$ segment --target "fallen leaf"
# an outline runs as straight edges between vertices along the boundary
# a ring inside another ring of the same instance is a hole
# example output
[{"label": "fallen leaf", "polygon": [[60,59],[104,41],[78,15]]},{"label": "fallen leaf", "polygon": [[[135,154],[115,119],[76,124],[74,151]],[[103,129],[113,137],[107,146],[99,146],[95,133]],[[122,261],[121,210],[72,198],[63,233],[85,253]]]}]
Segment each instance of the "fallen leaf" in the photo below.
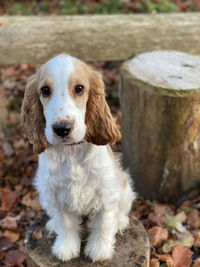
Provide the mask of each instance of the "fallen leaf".
[{"label": "fallen leaf", "polygon": [[14,151],[10,143],[9,142],[5,142],[2,147],[3,149],[5,154],[10,157],[11,156],[14,154]]},{"label": "fallen leaf", "polygon": [[160,261],[165,262],[166,262],[167,266],[170,267],[174,267],[174,262],[170,254],[164,254],[162,255],[156,254],[156,256]]},{"label": "fallen leaf", "polygon": [[174,215],[174,211],[172,206],[170,205],[160,203],[156,202],[154,204],[154,211],[156,214],[160,214],[165,216],[166,215]]},{"label": "fallen leaf", "polygon": [[20,239],[16,242],[19,247],[23,247],[24,245],[24,238],[23,238],[21,239]]},{"label": "fallen leaf", "polygon": [[184,211],[179,212],[176,216],[175,216],[177,220],[181,223],[185,223],[187,219],[187,216]]},{"label": "fallen leaf", "polygon": [[200,227],[200,217],[198,212],[197,209],[193,209],[188,215],[187,219],[187,223],[190,227],[191,228],[196,229]]},{"label": "fallen leaf", "polygon": [[200,267],[200,258],[198,258],[192,266],[193,267]]},{"label": "fallen leaf", "polygon": [[189,208],[190,208],[191,204],[191,201],[186,201],[182,203],[180,207],[181,209],[186,210]]},{"label": "fallen leaf", "polygon": [[172,215],[174,214],[174,210],[173,210],[172,206],[169,205],[156,202],[155,201],[153,205],[154,211],[150,213],[149,212],[148,218],[153,224],[164,227],[165,225],[165,216],[168,215]]},{"label": "fallen leaf", "polygon": [[42,230],[43,229],[37,229],[33,232],[32,237],[36,240],[41,240],[43,235]]},{"label": "fallen leaf", "polygon": [[7,210],[7,211],[11,210],[12,206],[13,208],[19,200],[18,194],[15,192],[10,192],[2,196],[1,203],[2,201],[2,209]]},{"label": "fallen leaf", "polygon": [[188,232],[187,232],[185,233],[184,233],[181,239],[175,240],[169,240],[163,245],[162,250],[164,253],[168,253],[172,251],[176,246],[182,245],[190,248],[191,247],[192,247],[194,243],[194,239],[192,235]]},{"label": "fallen leaf", "polygon": [[6,216],[7,212],[4,210],[0,210],[0,220]]},{"label": "fallen leaf", "polygon": [[163,242],[167,240],[169,235],[168,230],[158,226],[155,226],[151,228],[148,231],[148,233],[151,245],[155,246],[156,247],[160,246]]},{"label": "fallen leaf", "polygon": [[165,222],[166,226],[169,227],[173,228],[178,231],[178,232],[183,233],[187,231],[185,227],[179,222],[175,216],[172,216],[166,215]]},{"label": "fallen leaf", "polygon": [[12,230],[17,230],[17,225],[18,227],[17,223],[16,218],[15,218],[8,216],[6,217],[2,220],[1,226],[3,229]]},{"label": "fallen leaf", "polygon": [[164,226],[165,224],[165,216],[161,214],[155,214],[154,212],[150,212],[152,213],[149,213],[148,218],[150,221],[152,223],[159,226]]},{"label": "fallen leaf", "polygon": [[4,236],[8,238],[12,243],[17,241],[18,240],[20,236],[19,232],[9,231],[11,230],[7,230],[4,232]]},{"label": "fallen leaf", "polygon": [[174,261],[174,267],[190,267],[192,262],[192,252],[188,247],[180,245],[175,247],[172,252],[172,257]]},{"label": "fallen leaf", "polygon": [[152,259],[151,259],[150,263],[150,267],[160,267],[160,264],[158,259],[154,258]]},{"label": "fallen leaf", "polygon": [[6,254],[5,260],[6,266],[14,266],[18,265],[17,266],[21,264],[26,260],[26,256],[22,251],[18,250],[12,250],[7,253]]},{"label": "fallen leaf", "polygon": [[198,229],[194,229],[196,230],[192,230],[191,232],[194,238],[194,245],[195,247],[199,247],[200,249],[200,230]]},{"label": "fallen leaf", "polygon": [[30,194],[29,193],[25,195],[22,199],[21,203],[26,206],[39,211],[40,209],[41,211],[41,208],[39,199],[38,195],[37,197],[36,195],[34,199],[30,197]]},{"label": "fallen leaf", "polygon": [[13,244],[5,237],[0,237],[0,251],[5,251],[11,248],[13,248]]},{"label": "fallen leaf", "polygon": [[150,207],[149,206],[145,204],[142,204],[136,208],[134,212],[134,215],[139,219],[143,218],[141,217],[144,216],[146,214],[148,214],[150,210]]}]

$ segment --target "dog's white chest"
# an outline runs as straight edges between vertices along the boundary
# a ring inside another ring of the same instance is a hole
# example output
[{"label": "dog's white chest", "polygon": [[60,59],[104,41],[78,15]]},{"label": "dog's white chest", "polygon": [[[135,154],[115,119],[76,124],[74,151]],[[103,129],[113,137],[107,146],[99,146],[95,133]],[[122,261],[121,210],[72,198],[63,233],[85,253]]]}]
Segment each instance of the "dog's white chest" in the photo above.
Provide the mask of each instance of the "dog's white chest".
[{"label": "dog's white chest", "polygon": [[60,169],[56,176],[59,177],[59,189],[57,182],[55,186],[57,187],[55,198],[60,204],[63,208],[63,209],[68,211],[77,212],[80,214],[85,215],[92,212],[97,212],[101,207],[101,198],[100,193],[98,189],[98,183],[94,177],[92,177],[92,172],[85,168],[85,166],[80,164],[74,164],[72,159],[71,161],[67,160],[69,161],[64,162],[60,165]]}]

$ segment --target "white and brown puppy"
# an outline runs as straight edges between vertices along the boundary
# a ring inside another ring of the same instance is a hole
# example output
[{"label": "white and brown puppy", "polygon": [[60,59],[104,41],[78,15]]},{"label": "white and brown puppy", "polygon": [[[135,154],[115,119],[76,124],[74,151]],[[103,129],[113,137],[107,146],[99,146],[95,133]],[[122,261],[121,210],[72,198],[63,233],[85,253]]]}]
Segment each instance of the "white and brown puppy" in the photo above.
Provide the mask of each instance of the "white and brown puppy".
[{"label": "white and brown puppy", "polygon": [[85,255],[90,257],[94,261],[101,261],[111,258],[114,250],[115,236],[118,231],[123,231],[129,224],[128,214],[135,195],[131,189],[129,175],[122,170],[118,161],[107,144],[111,144],[120,139],[120,133],[117,128],[105,99],[104,84],[100,74],[81,61],[73,57],[65,55],[60,55],[51,59],[37,70],[36,74],[30,77],[26,89],[22,107],[22,122],[35,152],[39,153],[39,167],[35,179],[35,184],[40,196],[41,205],[50,217],[46,228],[58,234],[51,251],[62,261],[67,261],[79,255],[81,242],[80,233],[81,215],[88,215],[90,233],[85,250]]}]

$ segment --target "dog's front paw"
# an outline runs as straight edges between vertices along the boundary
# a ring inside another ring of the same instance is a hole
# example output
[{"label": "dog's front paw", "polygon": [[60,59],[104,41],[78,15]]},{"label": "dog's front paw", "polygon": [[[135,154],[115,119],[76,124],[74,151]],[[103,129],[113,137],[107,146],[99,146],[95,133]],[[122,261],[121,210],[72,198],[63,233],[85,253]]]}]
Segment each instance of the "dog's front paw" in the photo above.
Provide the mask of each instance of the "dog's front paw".
[{"label": "dog's front paw", "polygon": [[80,250],[80,242],[76,242],[72,240],[68,241],[66,239],[57,237],[55,242],[52,248],[52,251],[55,256],[59,259],[63,261],[68,261],[79,256]]},{"label": "dog's front paw", "polygon": [[88,243],[86,246],[85,251],[85,255],[91,259],[92,259],[93,262],[99,261],[103,261],[111,259],[114,251],[114,246],[111,244],[105,243],[107,242],[101,242],[96,240],[94,241],[88,241]]},{"label": "dog's front paw", "polygon": [[121,215],[120,217],[119,215],[118,222],[118,232],[122,234],[129,226],[129,217],[126,215]]}]

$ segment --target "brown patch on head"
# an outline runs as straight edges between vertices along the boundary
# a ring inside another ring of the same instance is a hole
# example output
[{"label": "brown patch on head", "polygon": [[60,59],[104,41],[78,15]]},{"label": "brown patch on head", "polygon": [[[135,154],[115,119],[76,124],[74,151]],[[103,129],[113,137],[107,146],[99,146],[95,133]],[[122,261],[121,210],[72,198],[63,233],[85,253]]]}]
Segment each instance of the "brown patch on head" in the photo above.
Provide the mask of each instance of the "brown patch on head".
[{"label": "brown patch on head", "polygon": [[36,73],[37,74],[31,76],[26,86],[25,93],[22,105],[21,118],[22,123],[29,139],[30,143],[33,144],[33,148],[34,152],[39,153],[43,152],[46,148],[46,138],[44,132],[45,123],[45,119],[43,113],[43,108],[41,103],[40,100],[37,88],[38,84],[38,74]]},{"label": "brown patch on head", "polygon": [[30,77],[28,81],[25,89],[25,93],[22,105],[21,118],[22,123],[29,139],[30,143],[33,144],[33,148],[34,152],[39,153],[43,152],[46,148],[47,142],[44,131],[46,122],[43,114],[43,110],[47,103],[47,100],[43,100],[41,96],[41,88],[48,85],[52,92],[53,89],[53,82],[52,78],[48,75],[48,62],[40,67],[35,74]]},{"label": "brown patch on head", "polygon": [[[70,77],[69,87],[71,96],[76,104],[80,109],[86,109],[86,114],[85,121],[87,128],[86,140],[97,145],[105,145],[109,143],[112,144],[119,140],[121,136],[120,132],[116,125],[105,99],[104,83],[103,82],[102,77],[99,72],[93,71],[88,65],[76,59],[74,61],[74,70]],[[84,92],[80,95],[76,95],[74,90],[76,85],[82,85],[84,88]]]}]

